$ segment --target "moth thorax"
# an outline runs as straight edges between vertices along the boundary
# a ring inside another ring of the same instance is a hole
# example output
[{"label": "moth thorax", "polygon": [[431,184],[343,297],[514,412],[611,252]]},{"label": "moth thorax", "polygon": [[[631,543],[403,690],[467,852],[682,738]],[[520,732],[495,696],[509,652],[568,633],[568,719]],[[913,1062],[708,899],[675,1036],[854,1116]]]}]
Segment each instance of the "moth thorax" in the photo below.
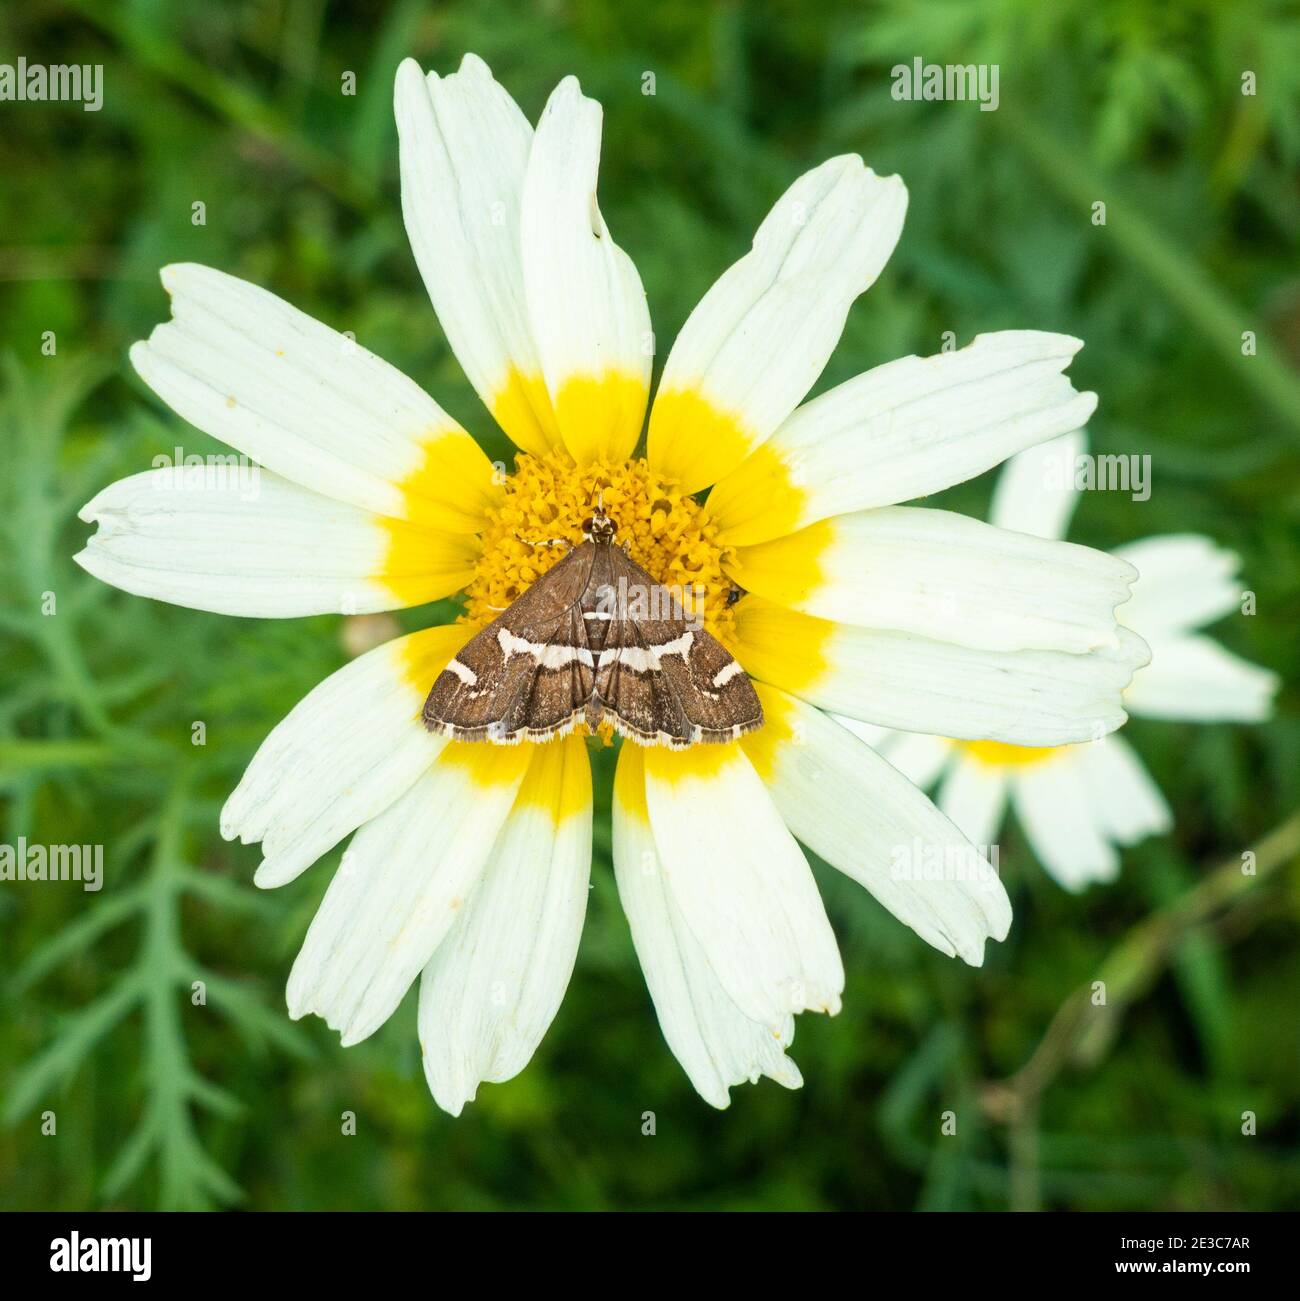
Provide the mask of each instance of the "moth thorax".
[{"label": "moth thorax", "polygon": [[599,543],[612,543],[616,535],[616,525],[602,509],[597,508],[596,512],[583,522],[582,529],[584,539]]}]

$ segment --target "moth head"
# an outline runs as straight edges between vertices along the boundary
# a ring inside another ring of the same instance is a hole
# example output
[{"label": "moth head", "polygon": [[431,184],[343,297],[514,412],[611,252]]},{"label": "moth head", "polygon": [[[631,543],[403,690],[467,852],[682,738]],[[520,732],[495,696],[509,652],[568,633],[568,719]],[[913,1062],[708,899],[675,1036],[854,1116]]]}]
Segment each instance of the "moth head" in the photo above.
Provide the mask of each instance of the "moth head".
[{"label": "moth head", "polygon": [[582,529],[584,539],[602,543],[612,543],[616,535],[616,525],[604,511],[602,506],[598,505],[593,515],[583,522]]}]

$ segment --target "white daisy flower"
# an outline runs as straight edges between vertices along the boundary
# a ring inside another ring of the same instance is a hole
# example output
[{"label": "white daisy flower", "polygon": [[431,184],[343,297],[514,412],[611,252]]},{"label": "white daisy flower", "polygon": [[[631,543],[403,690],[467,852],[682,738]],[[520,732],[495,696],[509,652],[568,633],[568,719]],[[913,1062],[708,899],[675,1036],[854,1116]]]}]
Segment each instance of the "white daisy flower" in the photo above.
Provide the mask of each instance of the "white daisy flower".
[{"label": "white daisy flower", "polygon": [[479,58],[444,79],[405,61],[395,83],[404,215],[418,265],[448,340],[484,403],[521,451],[504,483],[467,432],[416,384],[361,347],[263,290],[201,265],[164,268],[173,317],[130,353],[138,373],[176,413],[265,466],[258,496],[227,491],[215,475],[176,486],[145,472],[108,487],[81,514],[100,528],[77,559],[89,572],[132,593],[239,616],[389,611],[464,592],[467,617],[371,649],[319,685],[267,737],[222,813],[222,834],[262,845],[259,885],[283,885],[353,835],[288,980],[290,1015],[319,1014],[351,1045],[385,1022],[418,976],[425,1073],[437,1103],[455,1115],[485,1081],[503,1081],[524,1068],[554,1016],[571,975],[588,892],[593,807],[586,737],[504,746],[431,735],[420,716],[432,683],[470,637],[561,558],[543,539],[577,541],[598,500],[632,559],[660,582],[702,589],[704,623],[754,679],[767,722],[741,742],[670,750],[623,742],[617,770],[612,839],[619,892],[665,1037],[701,1095],[722,1108],[731,1085],[767,1075],[792,1088],[801,1078],[786,1054],[800,1010],[837,1011],[845,978],[836,944],[800,842],[850,876],[931,944],[974,965],[1010,924],[1008,897],[994,876],[931,881],[897,871],[897,847],[917,843],[970,854],[968,842],[921,792],[823,710],[897,727],[1032,746],[1081,741],[1124,722],[1120,695],[1147,648],[1113,618],[1136,573],[1127,562],[1067,543],[1022,537],[945,512],[896,506],[982,472],[1014,453],[1084,424],[1096,404],[1064,376],[1078,340],[1020,330],[982,336],[961,352],[885,364],[800,406],[833,350],[851,303],[881,272],[901,232],[907,191],[851,156],[832,159],[796,181],[691,316],[668,356],[638,458],[651,377],[651,322],[637,270],[613,239],[595,200],[602,111],[569,77],[553,92],[535,131]]},{"label": "white daisy flower", "polygon": [[[1117,876],[1118,848],[1170,831],[1173,817],[1163,796],[1128,742],[1113,733],[1084,744],[1051,748],[893,732],[846,719],[846,723],[923,788],[938,784],[937,804],[979,846],[994,844],[1009,803],[1037,857],[1060,884],[1073,892]],[[1196,630],[1240,609],[1243,596],[1237,556],[1202,535],[1178,534],[1146,538],[1115,551],[1141,573],[1130,598],[1117,612],[1122,623],[1138,631],[1151,647],[1152,663],[1138,672],[1124,695],[1126,707],[1138,716],[1178,720],[1257,722],[1269,717],[1279,680],[1275,674],[1243,660]],[[1064,536],[1078,499],[1076,467],[1087,446],[1084,431],[1077,430],[1015,456],[1003,468],[995,489],[990,518],[997,527],[1048,538]]]}]

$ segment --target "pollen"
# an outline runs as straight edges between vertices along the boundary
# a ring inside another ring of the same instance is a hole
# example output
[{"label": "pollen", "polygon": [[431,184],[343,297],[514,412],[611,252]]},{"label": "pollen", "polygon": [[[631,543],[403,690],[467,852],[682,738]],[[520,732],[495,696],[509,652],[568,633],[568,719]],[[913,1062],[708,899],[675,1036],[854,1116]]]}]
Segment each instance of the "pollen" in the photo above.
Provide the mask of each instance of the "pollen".
[{"label": "pollen", "polygon": [[591,462],[578,466],[563,452],[540,455],[520,453],[498,504],[491,508],[483,535],[481,557],[466,592],[465,621],[478,628],[493,620],[584,538],[582,528],[599,502],[616,527],[615,545],[624,546],[632,559],[675,595],[691,615],[702,613],[705,628],[726,644],[731,644],[735,617],[728,601],[733,586],[721,568],[727,549],[717,541],[718,528],[699,501],[675,480],[653,472],[644,459]]}]

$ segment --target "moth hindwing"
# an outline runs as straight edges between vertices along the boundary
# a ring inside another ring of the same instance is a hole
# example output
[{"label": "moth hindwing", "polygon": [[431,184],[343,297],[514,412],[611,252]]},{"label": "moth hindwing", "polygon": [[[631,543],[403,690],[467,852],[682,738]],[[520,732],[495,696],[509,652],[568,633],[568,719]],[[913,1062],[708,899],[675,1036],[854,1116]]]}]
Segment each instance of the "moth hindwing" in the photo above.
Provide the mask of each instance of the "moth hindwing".
[{"label": "moth hindwing", "polygon": [[580,543],[464,647],[435,681],[422,710],[428,729],[461,740],[488,740],[504,745],[562,735],[584,720],[592,728],[607,719],[621,735],[641,744],[684,748],[695,743],[729,741],[762,725],[762,707],[745,672],[723,646],[669,592],[611,542],[611,528]]}]

